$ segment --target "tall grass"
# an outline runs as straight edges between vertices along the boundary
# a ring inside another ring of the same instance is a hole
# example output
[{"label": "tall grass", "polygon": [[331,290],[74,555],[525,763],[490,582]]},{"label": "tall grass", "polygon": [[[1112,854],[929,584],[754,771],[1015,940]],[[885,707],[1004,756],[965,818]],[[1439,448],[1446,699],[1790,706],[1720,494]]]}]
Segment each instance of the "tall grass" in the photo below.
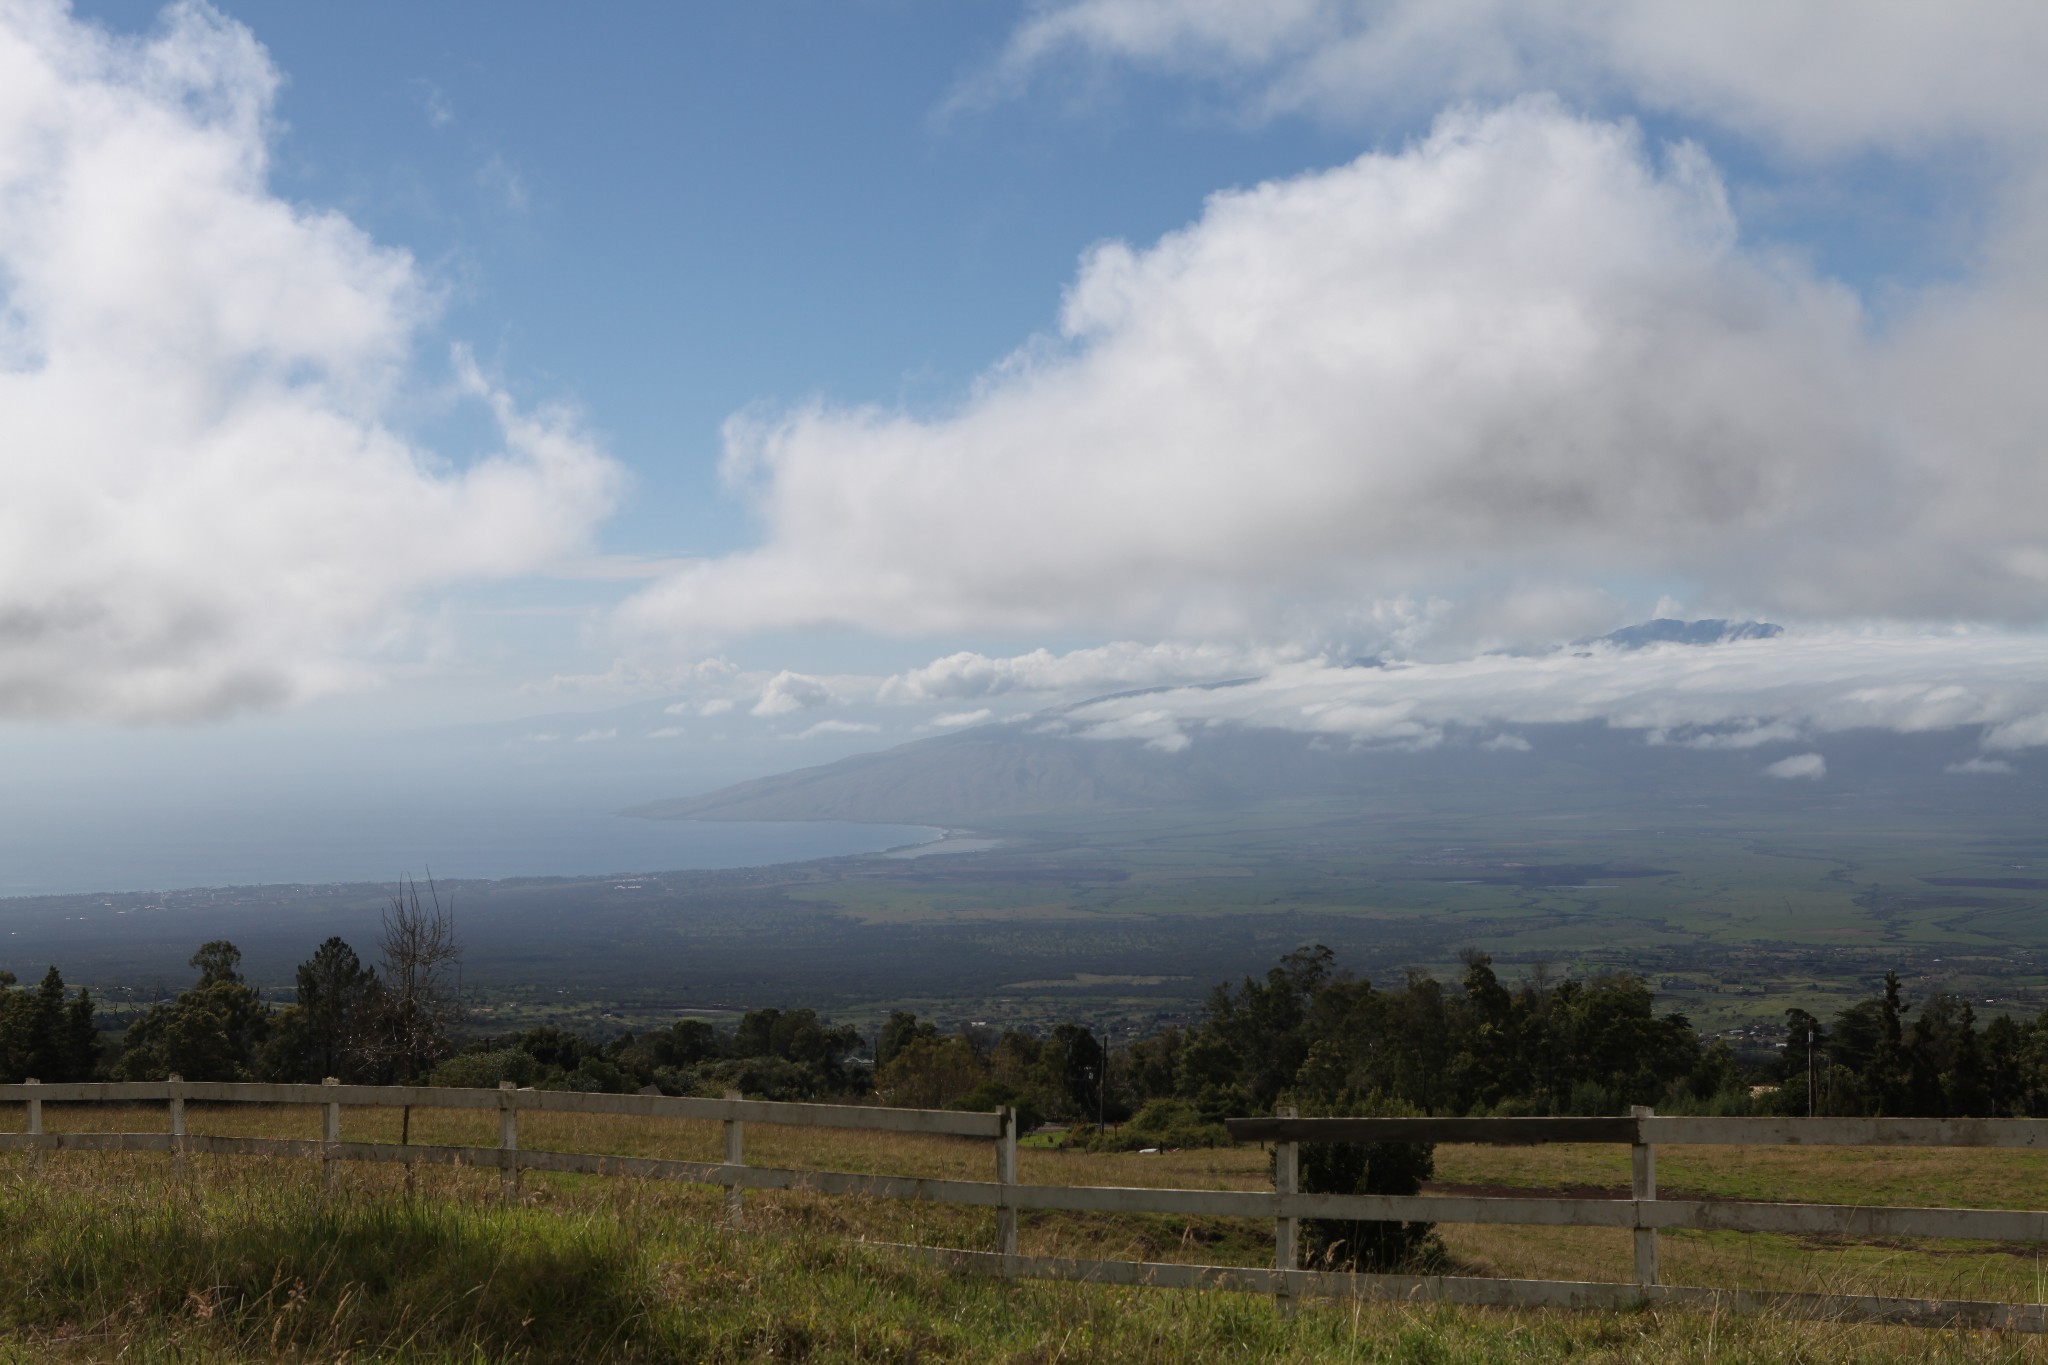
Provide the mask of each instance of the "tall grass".
[{"label": "tall grass", "polygon": [[[719,1192],[666,1182],[529,1175],[523,1200],[500,1203],[495,1172],[421,1167],[411,1189],[396,1167],[346,1166],[339,1193],[324,1192],[318,1162],[194,1157],[182,1182],[160,1154],[52,1153],[34,1177],[21,1157],[0,1158],[0,1360],[243,1361],[949,1361],[1776,1361],[2048,1361],[2043,1342],[2020,1336],[1878,1328],[1699,1312],[1553,1313],[1312,1302],[1288,1319],[1256,1295],[995,1281],[945,1273],[873,1245],[879,1240],[991,1246],[989,1211],[794,1194],[748,1194],[746,1232],[721,1233]],[[1956,1281],[1955,1266],[2004,1267],[1992,1287],[2039,1299],[2042,1275],[2030,1256],[1863,1245],[1852,1264],[1794,1239],[1666,1237],[1665,1264],[1693,1281],[1851,1291],[1882,1281]],[[1270,1228],[1255,1221],[1027,1216],[1025,1251],[1251,1264],[1270,1254]],[[788,1165],[986,1176],[988,1143],[748,1128],[749,1159]],[[1024,1178],[1044,1182],[1252,1187],[1264,1180],[1261,1156],[1254,1150],[1151,1157],[1046,1153],[1026,1158]],[[1583,1229],[1464,1230],[1460,1251],[1474,1267],[1576,1279],[1621,1271],[1626,1235]],[[582,1120],[557,1132],[521,1125],[526,1144],[682,1156],[714,1143],[716,1127]],[[195,1109],[194,1130],[306,1134],[310,1113]],[[159,1128],[162,1113],[52,1110],[51,1127]],[[488,1141],[491,1136],[425,1118],[423,1141]]]},{"label": "tall grass", "polygon": [[424,1187],[411,1199],[391,1180],[357,1182],[331,1200],[283,1163],[194,1161],[194,1179],[176,1187],[138,1158],[112,1182],[88,1184],[77,1169],[0,1180],[0,1360],[549,1362],[554,1361],[1407,1361],[2000,1361],[2044,1358],[2033,1340],[1670,1312],[1583,1314],[1465,1310],[1426,1305],[1306,1304],[1290,1319],[1254,1295],[1034,1283],[1010,1284],[947,1274],[839,1236],[771,1226],[734,1237],[680,1211],[649,1188],[621,1184],[610,1199],[580,1208],[504,1207],[471,1190]]}]

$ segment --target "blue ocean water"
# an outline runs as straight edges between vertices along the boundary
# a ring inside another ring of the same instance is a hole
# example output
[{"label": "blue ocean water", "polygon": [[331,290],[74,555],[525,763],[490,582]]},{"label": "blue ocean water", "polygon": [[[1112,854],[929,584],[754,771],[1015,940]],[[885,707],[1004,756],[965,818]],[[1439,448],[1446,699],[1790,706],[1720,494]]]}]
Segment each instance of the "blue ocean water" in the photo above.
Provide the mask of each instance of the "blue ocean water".
[{"label": "blue ocean water", "polygon": [[493,806],[349,803],[326,807],[294,801],[266,809],[245,803],[181,805],[175,799],[138,805],[124,812],[12,812],[0,824],[0,896],[159,890],[283,883],[386,882],[403,875],[446,879],[589,875],[756,866],[878,851],[929,841],[942,832],[928,827],[817,822],[742,823],[644,820],[586,807],[524,802]]}]

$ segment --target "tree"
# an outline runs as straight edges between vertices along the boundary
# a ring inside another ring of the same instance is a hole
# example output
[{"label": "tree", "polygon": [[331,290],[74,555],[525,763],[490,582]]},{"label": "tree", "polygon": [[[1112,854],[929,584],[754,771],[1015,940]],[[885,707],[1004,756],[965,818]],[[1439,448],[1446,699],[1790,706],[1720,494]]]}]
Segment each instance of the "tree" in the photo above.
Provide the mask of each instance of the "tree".
[{"label": "tree", "polygon": [[69,1074],[65,1024],[65,985],[58,969],[53,963],[48,969],[34,995],[30,1014],[26,1067],[27,1074],[47,1082],[60,1082],[76,1079]]},{"label": "tree", "polygon": [[452,907],[443,905],[430,879],[430,902],[423,903],[409,878],[384,913],[379,947],[381,976],[371,1009],[372,1023],[366,1034],[370,1059],[386,1080],[415,1085],[454,1050],[454,1033],[465,1017],[458,980],[461,954]]},{"label": "tree", "polygon": [[957,1035],[943,1038],[935,1036],[916,1036],[876,1072],[875,1089],[885,1103],[904,1107],[943,1108],[972,1091],[985,1077],[984,1065],[966,1038]]},{"label": "tree", "polygon": [[898,1010],[891,1013],[879,1032],[875,1049],[874,1062],[877,1067],[885,1066],[913,1041],[919,1038],[936,1038],[938,1029],[931,1023],[921,1023],[914,1012]]},{"label": "tree", "polygon": [[99,1035],[95,1017],[95,1008],[88,992],[82,987],[67,1010],[64,1024],[63,1047],[66,1069],[71,1080],[82,1081],[94,1079],[98,1071],[99,1059]]},{"label": "tree", "polygon": [[297,970],[296,1001],[277,1015],[261,1068],[267,1080],[313,1084],[328,1077],[354,1082],[370,1078],[373,1047],[368,1034],[372,1026],[377,987],[375,971],[363,965],[352,948],[340,937],[329,937]]},{"label": "tree", "polygon": [[327,939],[296,971],[296,1001],[305,1018],[305,1060],[310,1063],[309,1081],[330,1077],[353,1079],[352,1073],[360,1069],[378,984],[375,971],[363,965],[352,947],[336,935]]},{"label": "tree", "polygon": [[241,954],[231,942],[217,939],[202,946],[189,961],[201,973],[198,983],[167,1004],[157,1004],[127,1029],[123,1055],[114,1071],[123,1080],[158,1080],[176,1074],[193,1081],[247,1081],[255,1078],[259,1056],[271,1030],[272,1013],[237,970]]},{"label": "tree", "polygon": [[218,984],[240,985],[245,982],[238,969],[242,953],[230,940],[212,940],[200,946],[188,961],[188,965],[200,970],[201,976],[198,985],[201,989]]}]

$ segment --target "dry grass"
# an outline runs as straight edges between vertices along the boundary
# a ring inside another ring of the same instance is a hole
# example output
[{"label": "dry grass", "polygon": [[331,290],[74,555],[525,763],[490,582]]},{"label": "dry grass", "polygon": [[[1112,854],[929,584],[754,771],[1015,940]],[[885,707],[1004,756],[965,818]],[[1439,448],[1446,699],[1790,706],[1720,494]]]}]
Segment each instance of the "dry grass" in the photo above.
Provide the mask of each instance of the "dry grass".
[{"label": "dry grass", "polygon": [[[1238,1340],[1300,1359],[1895,1359],[2048,1360],[2033,1339],[1809,1325],[1765,1318],[1734,1323],[1679,1313],[1560,1315],[1328,1305],[1270,1336],[1270,1306],[1242,1296],[959,1284],[933,1271],[897,1265],[861,1243],[908,1242],[992,1249],[996,1232],[991,1210],[789,1193],[748,1192],[746,1238],[717,1238],[722,1191],[667,1182],[526,1174],[522,1207],[500,1209],[496,1171],[418,1167],[410,1199],[397,1167],[344,1167],[342,1207],[437,1209],[475,1225],[457,1239],[536,1238],[539,1229],[579,1229],[592,1243],[557,1242],[547,1274],[594,1258],[637,1286],[603,1300],[665,1344],[691,1336],[691,1311],[672,1321],[683,1293],[723,1305],[731,1332],[708,1357],[746,1358],[726,1348],[821,1293],[802,1354],[849,1359],[906,1358],[850,1345],[864,1320],[885,1340],[925,1340],[907,1327],[929,1299],[953,1302],[1013,1359],[1202,1359],[1170,1351],[1166,1323],[1199,1320],[1211,1346]],[[1666,1233],[1660,1241],[1666,1282],[1726,1287],[2040,1301],[2048,1294],[2048,1265],[2033,1245],[1856,1242],[1749,1234]],[[2025,1207],[2039,1205],[2048,1158],[2029,1151],[1663,1148],[1659,1186],[1668,1195]],[[160,1154],[49,1153],[32,1181],[23,1157],[4,1158],[0,1197],[19,1209],[135,1207],[158,1211],[136,1223],[169,1238],[169,1209],[257,1227],[301,1225],[326,1206],[315,1161],[193,1158],[189,1180],[175,1186]],[[1267,1263],[1271,1226],[1254,1220],[1025,1214],[1020,1233],[1025,1253],[1246,1265]],[[749,1164],[977,1179],[993,1176],[992,1145],[985,1141],[748,1125]],[[1629,1235],[1614,1230],[1441,1226],[1455,1258],[1473,1273],[1556,1279],[1627,1280]],[[1028,1183],[1267,1189],[1265,1153],[1248,1147],[1143,1155],[1024,1150],[1019,1175]],[[1625,1148],[1440,1148],[1440,1181],[1538,1190],[1577,1186],[1627,1188]],[[523,1147],[716,1161],[719,1124],[605,1116],[522,1115]],[[66,1318],[77,1332],[94,1319],[146,1359],[184,1332],[270,1360],[247,1336],[252,1313],[276,1327],[280,1290],[246,1289],[234,1332],[207,1327],[206,1288],[180,1308],[122,1306],[102,1294]],[[317,1137],[318,1110],[192,1105],[187,1118],[194,1134]],[[164,1107],[46,1106],[48,1131],[166,1131]],[[411,1140],[428,1145],[496,1145],[496,1113],[417,1111]],[[398,1112],[345,1110],[343,1134],[349,1140],[397,1141]],[[17,1315],[0,1320],[0,1362],[16,1338],[55,1350],[54,1329]],[[483,1345],[491,1330],[451,1305],[433,1340]],[[731,1278],[781,1285],[791,1299],[749,1303]],[[943,1332],[918,1348],[937,1359],[977,1357]],[[368,1337],[392,1348],[400,1327],[373,1313]],[[308,1359],[314,1340],[289,1323],[279,1339]],[[1034,1335],[1039,1312],[1046,1331],[1085,1320],[1094,1336]],[[534,1359],[557,1358],[553,1339],[521,1347]],[[1105,1337],[1107,1303],[1133,1322]],[[0,1130],[20,1131],[20,1109],[9,1107]],[[432,1228],[408,1233],[421,1245],[440,1245]],[[1173,1307],[1181,1300],[1236,1306]]]},{"label": "dry grass", "polygon": [[[194,1157],[183,1183],[171,1181],[163,1154],[47,1155],[36,1178],[16,1155],[0,1168],[0,1361],[177,1361],[815,1359],[822,1361],[1570,1361],[2048,1361],[2048,1342],[2021,1337],[1669,1312],[1575,1314],[1312,1303],[1287,1321],[1254,1295],[981,1281],[912,1265],[859,1239],[989,1244],[994,1226],[982,1210],[750,1192],[744,1236],[718,1234],[721,1192],[677,1183],[529,1175],[522,1204],[501,1205],[496,1173],[421,1166],[409,1198],[396,1166],[346,1166],[340,1198],[325,1197],[312,1160]],[[972,1176],[990,1173],[986,1143],[749,1128],[752,1161]],[[1261,1187],[1265,1155],[1252,1149],[1145,1156],[1035,1152],[1023,1178],[1051,1183]],[[1626,1235],[1580,1230],[1449,1230],[1462,1257],[1509,1273],[1611,1279],[1626,1272]],[[527,1144],[676,1156],[715,1155],[716,1126],[562,1115],[521,1124]],[[1743,1284],[1795,1272],[1765,1238],[1668,1236],[1664,1255],[1673,1276]],[[1025,1224],[1026,1249],[1156,1257],[1174,1233],[1139,1221],[1055,1217]],[[1963,1285],[1942,1251],[1842,1247],[1844,1270],[1808,1269],[1804,1286],[1846,1290],[1894,1276]],[[311,1137],[314,1111],[194,1108],[192,1131]],[[50,1109],[50,1130],[162,1130],[163,1110]],[[496,1137],[496,1115],[416,1115],[416,1141],[486,1143]],[[1245,1219],[1226,1246],[1184,1246],[1180,1259],[1261,1261],[1269,1229]],[[343,1136],[376,1137],[387,1116],[355,1113]],[[2005,1254],[2006,1286],[2032,1275],[2032,1259]],[[1554,1180],[1555,1155],[1527,1151],[1531,1175]],[[1824,1153],[1807,1175],[1826,1180]]]}]

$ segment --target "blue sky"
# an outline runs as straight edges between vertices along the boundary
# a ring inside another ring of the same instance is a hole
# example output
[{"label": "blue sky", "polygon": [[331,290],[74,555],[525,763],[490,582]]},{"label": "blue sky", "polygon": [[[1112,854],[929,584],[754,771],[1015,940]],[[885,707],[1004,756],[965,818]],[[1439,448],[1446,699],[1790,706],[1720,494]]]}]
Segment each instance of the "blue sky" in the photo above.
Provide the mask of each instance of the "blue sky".
[{"label": "blue sky", "polygon": [[[1842,0],[1774,6],[1151,0],[633,5],[578,12],[534,4],[1,3],[0,13],[0,151],[1,413],[11,515],[0,543],[0,737],[17,805],[54,780],[82,802],[205,766],[287,801],[297,785],[362,782],[426,734],[479,786],[557,784],[598,807],[703,786],[1122,689],[1265,673],[1293,711],[1169,704],[1087,733],[1171,746],[1213,723],[1296,725],[1376,744],[1562,718],[1557,680],[1508,663],[1652,614],[1766,616],[1791,628],[1706,688],[1655,670],[1599,679],[1614,724],[1754,736],[1798,750],[1852,725],[1971,727],[2006,766],[2048,740],[2048,545],[2039,346],[2048,339],[2046,19],[2028,5],[1871,12]],[[1313,672],[1369,652],[1419,670],[1394,699]]]},{"label": "blue sky", "polygon": [[[897,2],[626,6],[574,19],[544,4],[221,5],[257,36],[283,74],[273,185],[281,196],[341,210],[382,242],[410,249],[450,294],[437,336],[465,342],[518,393],[576,402],[613,456],[633,469],[637,491],[604,526],[607,549],[653,555],[726,551],[750,536],[715,476],[723,420],[745,406],[823,396],[844,403],[946,404],[1029,334],[1049,325],[1081,250],[1105,236],[1149,239],[1187,222],[1211,190],[1354,155],[1358,138],[1299,121],[1247,129],[1170,94],[1107,93],[1087,110],[1026,100],[947,117],[948,97],[999,54],[1018,13],[1012,6]],[[131,32],[155,25],[156,4],[79,4],[75,12]]]}]

